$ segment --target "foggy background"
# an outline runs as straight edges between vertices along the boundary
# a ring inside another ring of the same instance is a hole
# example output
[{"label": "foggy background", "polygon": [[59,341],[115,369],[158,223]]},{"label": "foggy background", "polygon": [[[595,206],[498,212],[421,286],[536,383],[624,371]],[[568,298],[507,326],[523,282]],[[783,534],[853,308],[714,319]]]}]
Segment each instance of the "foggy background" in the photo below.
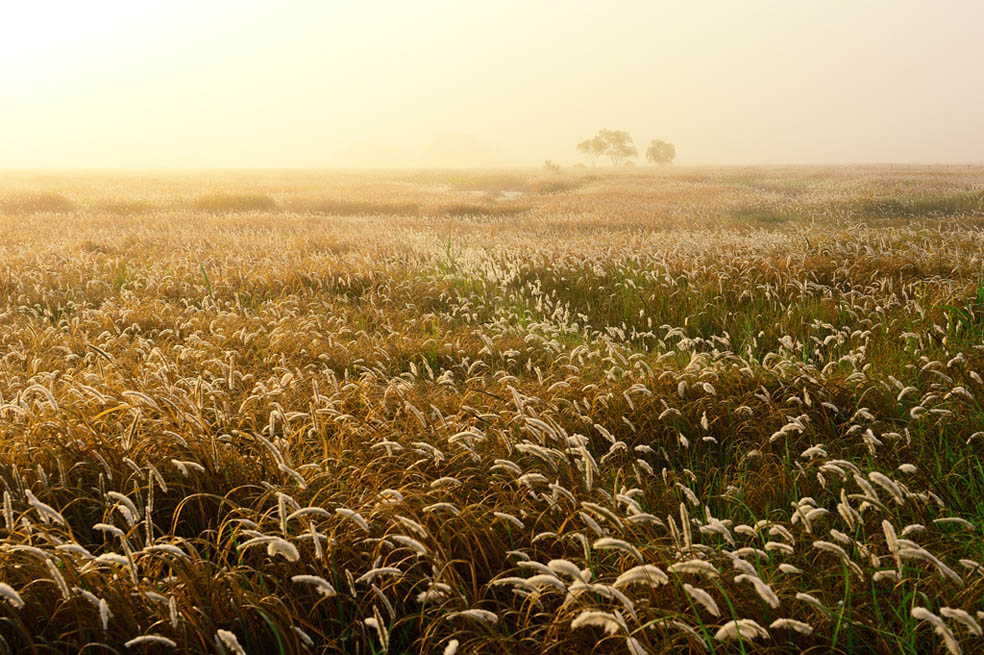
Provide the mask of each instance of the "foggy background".
[{"label": "foggy background", "polygon": [[564,2],[376,2],[292,1],[40,2],[0,4],[0,168],[484,167],[587,162],[575,146],[602,128],[629,130],[641,154],[651,138],[675,143],[678,164],[835,163],[887,162],[964,163],[984,161],[984,3],[969,0],[934,3],[897,0],[842,1]]}]

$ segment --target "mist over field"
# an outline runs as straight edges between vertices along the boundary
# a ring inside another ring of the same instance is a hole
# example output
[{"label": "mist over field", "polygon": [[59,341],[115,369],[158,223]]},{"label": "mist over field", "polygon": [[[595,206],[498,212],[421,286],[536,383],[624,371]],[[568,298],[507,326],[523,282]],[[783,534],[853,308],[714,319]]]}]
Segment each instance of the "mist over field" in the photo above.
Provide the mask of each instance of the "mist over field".
[{"label": "mist over field", "polygon": [[4,5],[0,23],[0,653],[377,654],[975,653],[984,651],[984,136],[980,4],[756,2],[474,3],[176,2]]},{"label": "mist over field", "polygon": [[981,3],[965,0],[927,5],[916,0],[877,0],[865,3],[767,0],[678,3],[629,0],[612,4],[502,1],[457,5],[441,1],[350,3],[297,0],[285,6],[265,0],[202,3],[189,0],[73,3],[45,0],[6,5],[0,27],[0,169],[181,168],[430,168],[539,166],[546,158],[568,166],[582,160],[573,146],[599,129],[628,130],[640,144],[659,137],[681,145],[678,164],[984,163],[984,81]]}]

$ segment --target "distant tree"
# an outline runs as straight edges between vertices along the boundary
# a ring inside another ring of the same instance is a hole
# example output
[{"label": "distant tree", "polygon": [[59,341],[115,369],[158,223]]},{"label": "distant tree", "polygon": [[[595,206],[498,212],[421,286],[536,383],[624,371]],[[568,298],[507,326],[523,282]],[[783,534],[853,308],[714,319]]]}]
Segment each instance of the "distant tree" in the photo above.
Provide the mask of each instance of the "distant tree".
[{"label": "distant tree", "polygon": [[606,156],[610,158],[612,165],[616,167],[627,161],[627,159],[637,155],[637,150],[630,135],[625,131],[603,129],[594,137],[579,144],[578,149],[591,157],[593,167],[600,156]]},{"label": "distant tree", "polygon": [[630,157],[635,157],[637,154],[637,150],[630,135],[627,131],[611,130],[600,130],[599,135],[605,144],[605,155],[609,157],[614,167],[618,166],[624,162]]},{"label": "distant tree", "polygon": [[675,146],[673,144],[656,139],[652,139],[646,153],[646,157],[651,163],[661,165],[671,164],[676,154]]},{"label": "distant tree", "polygon": [[607,144],[600,133],[592,138],[581,142],[577,145],[578,150],[585,154],[591,159],[592,167],[596,166],[598,158],[606,154],[607,148]]},{"label": "distant tree", "polygon": [[553,173],[557,173],[561,171],[561,166],[549,159],[544,162],[544,169],[548,171]]}]

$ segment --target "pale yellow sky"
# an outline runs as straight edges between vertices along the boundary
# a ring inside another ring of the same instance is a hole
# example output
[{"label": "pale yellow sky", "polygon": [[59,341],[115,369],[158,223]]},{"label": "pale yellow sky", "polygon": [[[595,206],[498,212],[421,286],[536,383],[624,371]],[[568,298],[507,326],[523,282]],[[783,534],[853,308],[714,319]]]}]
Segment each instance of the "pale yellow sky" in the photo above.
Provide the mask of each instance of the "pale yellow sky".
[{"label": "pale yellow sky", "polygon": [[629,130],[641,152],[652,137],[676,143],[679,164],[915,162],[984,162],[984,1],[808,0],[491,1],[487,2],[286,0],[51,1],[0,0],[0,168],[412,167],[537,165],[548,158],[567,165],[583,160],[574,146],[601,128]]}]

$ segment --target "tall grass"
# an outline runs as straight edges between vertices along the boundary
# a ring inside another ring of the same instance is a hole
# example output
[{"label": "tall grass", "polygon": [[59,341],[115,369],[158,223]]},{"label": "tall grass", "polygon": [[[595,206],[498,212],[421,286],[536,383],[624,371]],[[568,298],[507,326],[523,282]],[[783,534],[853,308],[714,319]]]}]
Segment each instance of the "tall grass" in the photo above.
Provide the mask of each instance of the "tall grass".
[{"label": "tall grass", "polygon": [[[77,204],[68,214],[0,208],[0,578],[0,643],[10,652],[112,651],[292,653],[469,652],[485,653],[978,652],[984,583],[984,474],[978,454],[984,436],[981,230],[964,213],[859,222],[855,209],[900,188],[898,202],[977,190],[984,175],[980,170],[796,169],[620,172],[567,192],[479,202],[457,185],[528,178],[528,173],[458,174],[439,190],[440,174],[168,178],[146,181],[46,179]],[[747,207],[797,218],[786,222],[757,220]],[[214,220],[186,210],[200,197],[219,198],[201,206]],[[111,208],[152,206],[135,218]],[[477,206],[483,213],[436,209]],[[276,206],[241,198],[278,198]]]}]

